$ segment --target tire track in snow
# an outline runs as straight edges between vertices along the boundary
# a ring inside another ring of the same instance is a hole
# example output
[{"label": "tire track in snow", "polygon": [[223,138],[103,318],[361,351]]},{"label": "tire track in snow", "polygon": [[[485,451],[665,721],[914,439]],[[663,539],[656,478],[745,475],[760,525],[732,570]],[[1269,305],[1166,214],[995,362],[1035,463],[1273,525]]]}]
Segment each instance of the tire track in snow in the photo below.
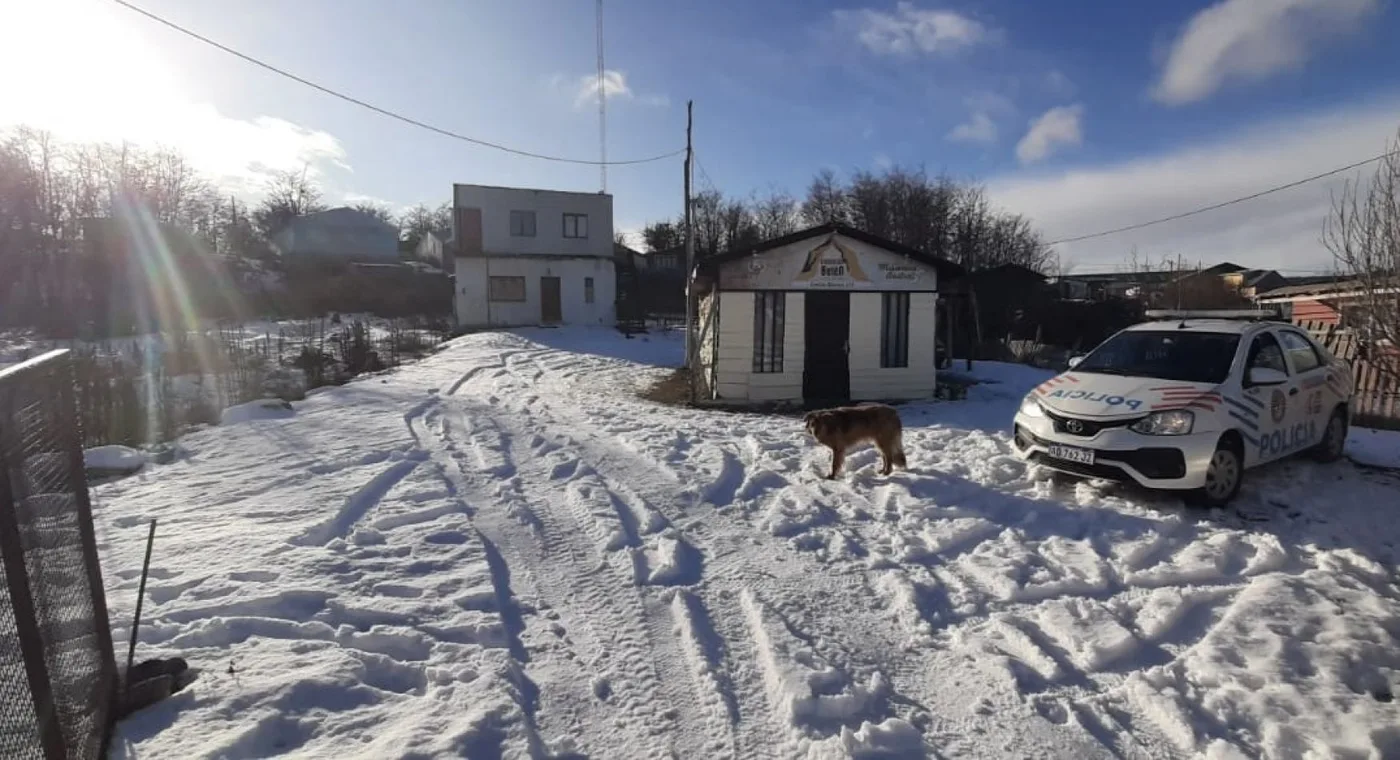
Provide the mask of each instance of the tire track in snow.
[{"label": "tire track in snow", "polygon": [[427,458],[427,452],[420,450],[410,451],[406,459],[396,462],[373,477],[348,497],[333,516],[308,528],[300,535],[290,539],[290,543],[300,546],[323,546],[336,539],[343,538],[376,507],[386,494]]},{"label": "tire track in snow", "polygon": [[[474,405],[460,397],[443,400],[443,418],[460,422],[444,425],[429,444],[443,461],[456,468],[464,491],[485,503],[530,504],[535,525],[530,526],[486,508],[478,509],[473,521],[481,534],[496,548],[503,566],[529,569],[530,596],[541,600],[557,617],[565,635],[578,652],[580,669],[572,679],[575,695],[540,694],[541,733],[551,721],[544,714],[552,696],[564,698],[561,712],[572,725],[551,725],[551,730],[566,736],[585,735],[576,722],[586,718],[570,714],[579,703],[593,702],[603,717],[633,747],[646,747],[645,755],[660,756],[669,752],[675,736],[676,711],[666,709],[660,684],[680,675],[660,671],[669,659],[657,656],[648,627],[646,610],[630,575],[607,561],[588,540],[585,530],[594,519],[563,499],[563,511],[556,492],[548,486],[557,463],[547,455],[559,447],[511,417],[486,405]],[[495,472],[470,467],[461,455],[454,436],[473,433],[483,425],[501,433],[503,458],[514,474],[502,482]],[[670,659],[679,667],[679,651]]]},{"label": "tire track in snow", "polygon": [[[700,678],[696,690],[701,706],[714,705],[715,690],[704,682],[724,684],[734,704],[747,706],[734,730],[737,757],[785,757],[773,741],[775,729],[790,737],[795,729],[790,722],[776,717],[761,670],[753,665],[766,655],[753,629],[744,624],[745,612],[737,597],[754,586],[785,599],[808,597],[800,608],[823,608],[829,613],[803,622],[816,632],[806,640],[806,646],[836,668],[835,673],[847,673],[851,654],[874,638],[888,642],[888,651],[903,644],[895,633],[873,631],[867,618],[859,630],[852,630],[846,611],[859,610],[863,618],[869,615],[868,597],[860,576],[845,573],[828,579],[822,566],[804,551],[791,566],[775,568],[784,579],[753,566],[752,555],[732,551],[719,558],[710,546],[702,546],[705,556],[704,583],[694,609],[714,609],[709,616],[722,658],[709,671],[715,679]],[[594,426],[587,410],[571,406],[555,410],[547,400],[558,387],[537,362],[527,377],[515,376],[521,387],[540,392],[525,394],[511,411],[521,417],[539,420],[538,430],[563,427],[571,431],[562,444],[579,454],[582,465],[602,477],[610,492],[618,493],[631,508],[635,523],[659,513],[666,530],[672,531],[676,514],[703,501],[701,490],[680,487],[685,475],[644,457]],[[716,513],[710,511],[687,523],[686,533],[728,534],[727,539],[754,543],[756,538],[739,524],[740,534],[722,530],[712,523]],[[731,476],[739,485],[746,481],[740,460],[733,458]],[[789,541],[778,538],[772,550],[781,559],[790,552]],[[673,602],[667,623],[674,627],[677,613]],[[810,496],[814,487],[797,484],[802,493]],[[829,609],[834,599],[844,600],[835,610]],[[849,533],[837,531],[848,543],[852,541]],[[706,722],[715,723],[712,708]],[[690,640],[702,638],[701,632],[692,634]],[[761,533],[757,541],[769,540]]]}]

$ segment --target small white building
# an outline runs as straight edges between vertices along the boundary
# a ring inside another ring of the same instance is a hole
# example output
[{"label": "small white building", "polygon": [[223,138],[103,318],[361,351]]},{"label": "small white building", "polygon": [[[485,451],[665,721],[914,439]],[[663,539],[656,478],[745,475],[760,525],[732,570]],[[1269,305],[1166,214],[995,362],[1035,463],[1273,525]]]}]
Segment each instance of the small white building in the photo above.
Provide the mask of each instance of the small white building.
[{"label": "small white building", "polygon": [[455,276],[454,313],[459,327],[550,325],[615,325],[616,317],[612,195],[458,184],[454,186],[453,272]]},{"label": "small white building", "polygon": [[800,402],[826,404],[855,400],[900,400],[933,397],[935,386],[936,311],[940,278],[958,275],[962,270],[950,262],[842,225],[822,225],[702,262],[695,287],[700,299],[697,322],[697,382],[701,399],[734,402]]}]

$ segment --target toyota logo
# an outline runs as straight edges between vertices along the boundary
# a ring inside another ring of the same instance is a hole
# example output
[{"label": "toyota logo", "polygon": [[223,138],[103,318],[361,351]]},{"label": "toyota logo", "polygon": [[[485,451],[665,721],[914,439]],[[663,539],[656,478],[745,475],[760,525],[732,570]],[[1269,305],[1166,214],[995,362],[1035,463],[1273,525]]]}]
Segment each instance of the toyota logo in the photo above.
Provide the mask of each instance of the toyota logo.
[{"label": "toyota logo", "polygon": [[1082,433],[1084,431],[1084,427],[1083,423],[1077,420],[1068,420],[1065,424],[1066,430],[1071,433],[1078,434]]}]

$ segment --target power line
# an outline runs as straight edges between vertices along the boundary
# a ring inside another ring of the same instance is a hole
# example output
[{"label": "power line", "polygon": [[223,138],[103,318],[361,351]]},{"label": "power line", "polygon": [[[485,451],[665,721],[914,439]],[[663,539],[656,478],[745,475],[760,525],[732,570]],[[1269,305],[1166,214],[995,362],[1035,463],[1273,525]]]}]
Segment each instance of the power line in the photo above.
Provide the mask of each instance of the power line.
[{"label": "power line", "polygon": [[611,166],[645,164],[681,155],[684,149],[646,158],[617,161],[602,161],[575,159],[531,152],[475,138],[432,125],[378,106],[319,84],[277,67],[213,40],[124,0],[110,0],[117,4],[149,19],[252,64],[336,98],[367,109],[387,117],[454,139],[520,156],[556,162],[597,166]]},{"label": "power line", "polygon": [[696,166],[699,170],[702,179],[711,192],[719,193],[718,189],[712,181],[708,173],[700,162],[698,154],[693,154]]},{"label": "power line", "polygon": [[1049,245],[1083,241],[1147,227],[1173,221],[1252,200],[1331,176],[1394,156],[1400,155],[1400,151],[1393,151],[1319,174],[1238,198],[1150,221],[1089,234],[1050,241]]}]

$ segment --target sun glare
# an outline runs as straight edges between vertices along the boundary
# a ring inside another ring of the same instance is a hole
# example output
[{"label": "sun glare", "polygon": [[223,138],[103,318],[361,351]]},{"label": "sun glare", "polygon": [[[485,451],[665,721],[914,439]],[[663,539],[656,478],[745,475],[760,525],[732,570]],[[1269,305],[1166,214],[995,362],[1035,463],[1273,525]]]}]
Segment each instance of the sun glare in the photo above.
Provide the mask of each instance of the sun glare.
[{"label": "sun glare", "polygon": [[6,72],[0,85],[0,124],[26,124],[49,130],[66,139],[105,140],[159,138],[174,111],[186,103],[172,68],[132,23],[133,19],[120,16],[114,6],[89,0],[3,0],[0,4],[0,71]]}]

